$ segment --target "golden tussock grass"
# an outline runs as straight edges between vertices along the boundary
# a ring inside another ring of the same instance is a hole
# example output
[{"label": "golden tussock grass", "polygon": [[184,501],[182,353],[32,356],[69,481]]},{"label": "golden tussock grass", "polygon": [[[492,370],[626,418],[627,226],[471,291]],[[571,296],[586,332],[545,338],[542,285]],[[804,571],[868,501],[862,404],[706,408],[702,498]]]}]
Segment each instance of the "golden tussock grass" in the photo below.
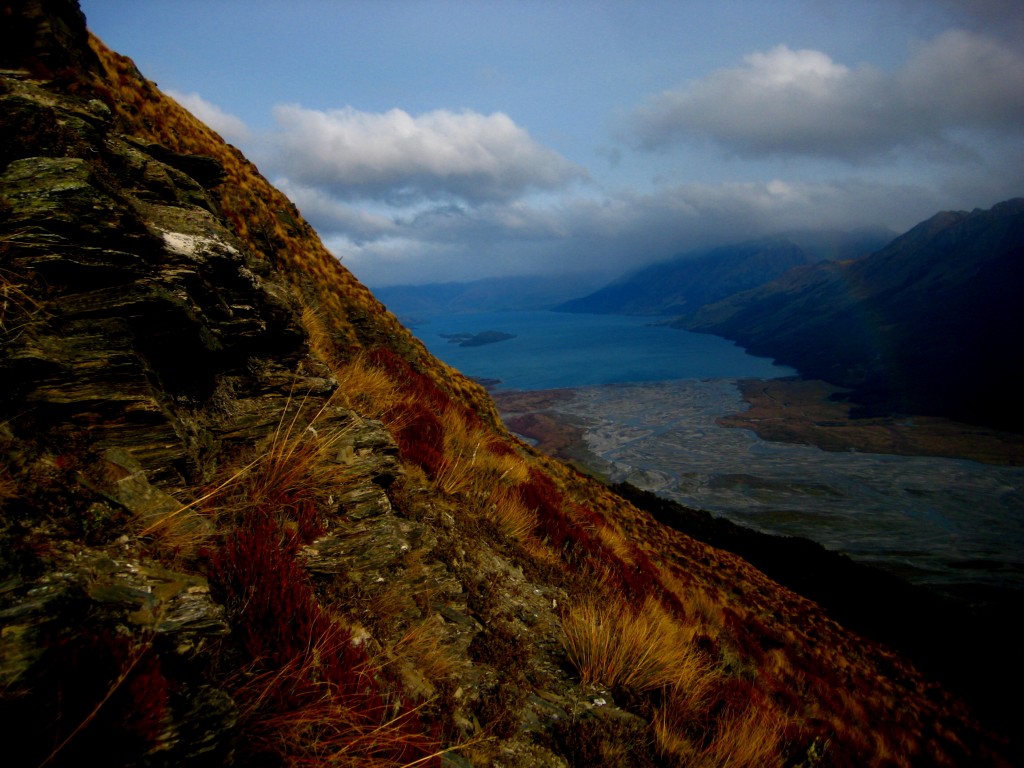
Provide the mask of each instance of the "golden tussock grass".
[{"label": "golden tussock grass", "polygon": [[765,768],[782,765],[786,718],[767,701],[752,705],[729,705],[713,719],[708,715],[717,705],[715,685],[721,674],[705,663],[667,690],[661,704],[657,709],[651,725],[659,752],[677,764],[699,768]]},{"label": "golden tussock grass", "polygon": [[505,535],[521,541],[526,540],[536,530],[537,520],[535,512],[527,507],[515,489],[529,479],[529,465],[520,454],[501,442],[490,427],[481,422],[469,420],[460,409],[451,408],[442,412],[440,421],[444,432],[443,444],[444,448],[443,459],[435,481],[437,487],[449,496],[459,496],[465,501],[468,513],[478,515],[490,521]]},{"label": "golden tussock grass", "polygon": [[598,524],[593,525],[591,529],[602,545],[616,561],[624,563],[632,563],[635,552],[635,548],[618,529],[614,527],[603,518],[597,518]]},{"label": "golden tussock grass", "polygon": [[349,421],[324,424],[335,407],[333,397],[310,414],[305,397],[288,416],[289,407],[283,410],[277,428],[272,436],[269,447],[258,456],[257,471],[250,474],[249,491],[258,502],[277,496],[289,499],[314,493],[321,497],[330,498],[345,490],[350,480],[337,460],[340,444],[348,433]]},{"label": "golden tussock grass", "polygon": [[492,488],[485,503],[484,515],[504,534],[521,542],[527,540],[535,531],[537,524],[536,514],[525,505],[517,494],[511,489],[499,486]]},{"label": "golden tussock grass", "polygon": [[748,705],[745,696],[756,694],[750,684],[734,682],[723,673],[710,658],[696,648],[693,627],[684,626],[655,600],[648,599],[635,610],[614,596],[602,600],[594,599],[569,607],[562,619],[567,655],[583,683],[639,693],[657,692],[650,730],[658,752],[674,764],[704,768],[757,768],[783,765],[783,736],[787,718],[766,698],[759,695]]},{"label": "golden tussock grass", "polygon": [[333,369],[339,368],[341,363],[338,349],[330,328],[322,312],[318,309],[307,304],[302,307],[302,324],[306,331],[310,348],[320,359]]},{"label": "golden tussock grass", "polygon": [[444,643],[444,633],[435,620],[425,620],[411,627],[403,635],[391,648],[391,654],[395,659],[407,662],[430,683],[434,685],[443,681],[452,679],[456,674],[459,664],[453,657]]},{"label": "golden tussock grass", "polygon": [[717,731],[711,744],[699,753],[694,768],[769,768],[783,765],[781,754],[784,721],[773,710],[763,707],[750,707],[737,712],[729,712],[719,721]]},{"label": "golden tussock grass", "polygon": [[596,684],[641,692],[675,685],[700,672],[702,666],[694,657],[696,652],[692,645],[692,634],[673,620],[655,600],[649,599],[635,610],[620,600],[588,600],[569,607],[561,618],[567,654],[584,684]]},{"label": "golden tussock grass", "polygon": [[370,364],[362,353],[356,353],[344,362],[337,365],[333,371],[339,383],[337,399],[340,404],[350,408],[367,417],[378,419],[382,418],[390,406],[394,404],[399,394],[398,384],[384,371]]},{"label": "golden tussock grass", "polygon": [[449,408],[439,413],[444,435],[444,452],[446,464],[437,480],[437,484],[445,493],[454,494],[469,490],[483,482],[493,482],[511,485],[525,482],[529,474],[528,467],[520,455],[508,449],[489,426],[479,421],[471,420],[461,409]]}]

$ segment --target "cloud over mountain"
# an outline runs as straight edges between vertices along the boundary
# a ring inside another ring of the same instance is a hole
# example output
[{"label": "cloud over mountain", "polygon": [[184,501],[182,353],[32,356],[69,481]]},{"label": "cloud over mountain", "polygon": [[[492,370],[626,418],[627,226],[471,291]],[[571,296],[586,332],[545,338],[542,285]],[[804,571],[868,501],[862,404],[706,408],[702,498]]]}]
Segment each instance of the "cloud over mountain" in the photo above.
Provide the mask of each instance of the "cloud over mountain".
[{"label": "cloud over mountain", "polygon": [[632,127],[635,144],[646,150],[660,150],[680,142],[707,139],[736,154],[751,157],[780,155],[828,157],[849,161],[876,160],[898,148],[955,145],[957,131],[975,129],[999,133],[1018,132],[1024,117],[1024,56],[992,38],[960,30],[952,30],[915,47],[905,65],[890,73],[868,65],[849,67],[816,50],[794,50],[785,45],[745,56],[742,66],[720,70],[653,97],[633,112]]},{"label": "cloud over mountain", "polygon": [[892,211],[900,206],[909,215],[927,215],[937,202],[925,189],[852,180],[814,183],[776,181],[720,184],[690,183],[660,188],[656,193],[610,192],[600,197],[567,195],[553,201],[507,201],[474,206],[439,204],[412,211],[395,210],[391,215],[370,214],[350,204],[286,190],[336,253],[369,285],[465,280],[511,274],[574,272],[617,273],[689,248],[710,247],[780,231],[821,228],[849,229],[890,220]]},{"label": "cloud over mountain", "polygon": [[584,170],[532,139],[527,131],[501,111],[486,115],[467,110],[456,112],[441,109],[414,116],[398,108],[381,113],[359,111],[350,107],[326,111],[307,109],[297,105],[278,105],[273,112],[278,128],[270,143],[273,164],[296,184],[321,189],[340,199],[372,199],[402,205],[422,200],[457,199],[474,203],[512,199],[532,190],[553,190],[588,176]]},{"label": "cloud over mountain", "polygon": [[[416,114],[399,108],[376,112],[347,107],[320,111],[294,104],[276,104],[271,121],[257,130],[195,93],[174,93],[178,100],[231,141],[249,143],[261,166],[296,203],[334,252],[370,286],[548,272],[619,272],[681,252],[800,228],[906,227],[940,208],[966,207],[1019,195],[1024,173],[1020,126],[1024,124],[1024,48],[982,26],[971,31],[954,29],[908,46],[906,58],[888,70],[879,65],[847,63],[823,51],[780,44],[747,54],[738,66],[719,69],[651,98],[633,111],[627,143],[595,150],[612,171],[589,170],[542,143],[507,112],[437,109]],[[695,170],[709,155],[702,143],[720,146],[741,171],[706,180]],[[650,184],[614,184],[616,167],[639,159],[660,163]]]}]

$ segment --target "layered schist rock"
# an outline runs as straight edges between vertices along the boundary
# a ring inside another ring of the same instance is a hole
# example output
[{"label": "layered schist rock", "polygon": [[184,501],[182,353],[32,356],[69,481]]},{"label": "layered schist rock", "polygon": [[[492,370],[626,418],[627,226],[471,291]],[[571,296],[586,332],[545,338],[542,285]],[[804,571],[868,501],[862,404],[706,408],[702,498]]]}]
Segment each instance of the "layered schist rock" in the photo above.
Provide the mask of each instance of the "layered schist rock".
[{"label": "layered schist rock", "polygon": [[[13,750],[15,761],[72,760],[94,739],[52,722],[62,686],[90,676],[77,667],[107,664],[114,678],[79,682],[96,704],[140,652],[187,671],[160,678],[174,694],[158,696],[162,709],[146,735],[149,744],[112,744],[112,764],[156,755],[167,764],[230,755],[238,711],[229,694],[201,681],[212,650],[230,631],[223,607],[213,599],[205,576],[164,566],[135,533],[182,508],[189,489],[208,483],[226,457],[273,434],[295,393],[321,406],[338,385],[325,366],[309,356],[308,339],[293,290],[272,273],[267,262],[227,228],[211,188],[223,181],[224,169],[214,158],[177,153],[119,130],[109,106],[92,94],[70,95],[30,69],[4,71],[0,96],[0,189],[1,380],[0,433],[3,449],[2,650],[0,662],[7,726],[18,724],[41,740]],[[394,442],[382,428],[342,409],[333,409],[321,422],[343,422],[351,436],[349,445],[352,507],[389,511],[383,489],[396,473]],[[62,65],[87,68],[75,77],[84,80],[101,65],[87,46],[84,25],[73,36],[83,54]],[[75,737],[62,751],[41,738],[55,734]],[[87,704],[68,704],[67,718],[90,716]],[[54,63],[44,49],[31,48],[37,68]],[[61,671],[57,652],[82,656]],[[116,694],[108,708],[125,718]],[[40,28],[62,28],[59,14]]]},{"label": "layered schist rock", "polygon": [[[423,764],[533,766],[709,763],[731,750],[727,737],[768,744],[758,763],[863,765],[997,762],[1000,744],[970,720],[962,705],[887,649],[843,631],[816,606],[772,582],[743,561],[659,525],[602,486],[520,445],[502,429],[483,390],[431,357],[325,249],[293,206],[243,158],[87,33],[77,4],[59,0],[0,3],[0,511],[0,720],[8,765]],[[607,683],[566,636],[579,606],[597,606],[612,622],[648,621],[668,657],[666,639],[684,641],[706,679],[688,705],[676,684]]]}]

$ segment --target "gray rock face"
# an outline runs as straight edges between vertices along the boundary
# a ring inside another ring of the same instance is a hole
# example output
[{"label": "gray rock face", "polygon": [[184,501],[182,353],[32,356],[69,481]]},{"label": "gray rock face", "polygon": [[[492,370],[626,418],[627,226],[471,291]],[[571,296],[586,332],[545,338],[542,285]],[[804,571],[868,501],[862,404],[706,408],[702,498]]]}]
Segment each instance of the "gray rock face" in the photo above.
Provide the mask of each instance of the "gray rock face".
[{"label": "gray rock face", "polygon": [[8,139],[22,132],[25,119],[61,135],[51,150],[74,148],[80,157],[12,157],[0,173],[3,207],[0,236],[5,244],[0,274],[7,297],[0,374],[18,397],[5,400],[2,415],[19,434],[31,434],[36,443],[71,433],[87,437],[89,444],[127,449],[158,484],[168,486],[197,479],[211,462],[212,433],[232,431],[234,414],[273,411],[287,396],[283,384],[302,392],[310,388],[293,373],[305,353],[305,338],[288,293],[273,281],[262,259],[250,253],[220,222],[204,186],[179,168],[186,168],[210,184],[219,172],[210,158],[182,158],[112,134],[104,117],[69,99],[57,102],[27,80],[15,80],[0,100],[0,143],[9,146]]},{"label": "gray rock face", "polygon": [[[0,453],[0,682],[5,690],[0,714],[11,727],[33,733],[61,713],[52,735],[59,747],[27,741],[7,756],[17,765],[75,759],[118,718],[145,743],[109,745],[110,762],[175,765],[204,759],[218,765],[231,755],[238,711],[231,695],[200,682],[231,627],[203,577],[159,562],[137,535],[149,522],[178,514],[190,489],[211,479],[229,456],[272,435],[295,391],[319,408],[337,385],[308,355],[308,341],[291,294],[275,280],[262,255],[251,253],[224,225],[208,189],[220,182],[224,170],[210,158],[183,156],[115,133],[105,105],[56,93],[23,73],[6,72],[0,80]],[[378,427],[356,428],[338,467],[356,466],[367,487],[353,486],[352,507],[389,511],[383,488],[397,473],[396,450]],[[212,525],[200,516],[188,516],[183,534],[209,537]]]}]

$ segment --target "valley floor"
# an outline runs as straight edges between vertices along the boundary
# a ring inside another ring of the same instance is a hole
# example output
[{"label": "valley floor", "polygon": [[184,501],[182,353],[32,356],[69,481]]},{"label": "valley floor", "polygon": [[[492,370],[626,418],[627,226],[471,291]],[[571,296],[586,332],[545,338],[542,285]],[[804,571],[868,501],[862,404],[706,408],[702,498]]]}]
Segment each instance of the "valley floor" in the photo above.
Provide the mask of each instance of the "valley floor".
[{"label": "valley floor", "polygon": [[898,417],[850,418],[851,404],[838,399],[845,390],[822,381],[785,378],[781,379],[748,379],[737,382],[743,398],[750,406],[749,410],[721,417],[717,422],[724,426],[753,429],[762,439],[812,445],[828,451],[853,451],[914,456],[937,456],[969,459],[990,464],[1014,466],[1024,465],[1024,435],[995,430],[936,417]]},{"label": "valley floor", "polygon": [[509,428],[537,442],[539,448],[614,482],[624,481],[692,507],[701,508],[764,532],[805,537],[916,582],[955,592],[1024,589],[1021,533],[1024,529],[1024,468],[1020,466],[1024,440],[936,419],[849,419],[849,405],[826,399],[833,390],[819,381],[710,379],[627,384],[534,392],[499,392],[494,394]]}]

